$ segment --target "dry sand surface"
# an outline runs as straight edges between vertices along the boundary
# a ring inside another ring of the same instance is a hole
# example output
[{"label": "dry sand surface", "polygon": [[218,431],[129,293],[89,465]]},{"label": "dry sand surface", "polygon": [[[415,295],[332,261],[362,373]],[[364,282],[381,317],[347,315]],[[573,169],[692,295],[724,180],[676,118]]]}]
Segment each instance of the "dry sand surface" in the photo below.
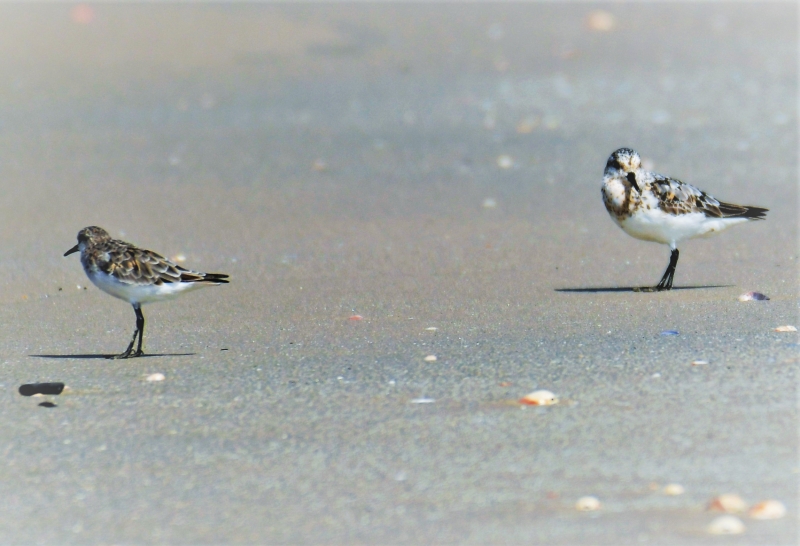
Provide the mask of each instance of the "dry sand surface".
[{"label": "dry sand surface", "polygon": [[[709,544],[793,544],[797,542],[797,334],[774,332],[781,325],[797,325],[797,5],[790,3],[620,4],[588,4],[18,5],[0,5],[0,363],[1,542],[5,544],[229,544],[322,543]],[[603,208],[599,190],[606,157],[620,146],[636,147],[651,168],[697,185],[720,199],[770,208],[766,221],[733,228],[719,237],[683,243],[674,292],[637,294],[629,287],[656,284],[668,262],[668,248],[632,239],[615,226]],[[145,308],[147,358],[111,362],[101,356],[123,350],[135,325],[130,306],[89,285],[76,256],[61,257],[88,224],[202,270],[230,274],[233,282]],[[790,515],[771,522],[740,516],[746,528],[741,537],[709,537],[709,500],[721,493],[739,493],[748,503],[777,498]],[[22,397],[20,384],[58,380],[70,387],[60,396]],[[561,402],[551,407],[523,407],[516,400],[536,388],[553,391]],[[599,498],[600,510],[580,513],[574,503],[585,494]],[[754,289],[771,300],[740,303],[737,296]],[[669,482],[684,486],[681,495],[663,494]]]}]

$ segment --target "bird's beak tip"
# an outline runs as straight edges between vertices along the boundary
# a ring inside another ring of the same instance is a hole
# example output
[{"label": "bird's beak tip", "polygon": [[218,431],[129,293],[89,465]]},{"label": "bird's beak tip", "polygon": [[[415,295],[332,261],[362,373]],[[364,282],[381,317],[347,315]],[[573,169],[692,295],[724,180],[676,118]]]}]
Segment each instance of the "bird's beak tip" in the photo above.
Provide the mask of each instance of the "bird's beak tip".
[{"label": "bird's beak tip", "polygon": [[63,256],[65,257],[69,255],[79,251],[79,245],[75,245],[75,246],[68,250]]}]

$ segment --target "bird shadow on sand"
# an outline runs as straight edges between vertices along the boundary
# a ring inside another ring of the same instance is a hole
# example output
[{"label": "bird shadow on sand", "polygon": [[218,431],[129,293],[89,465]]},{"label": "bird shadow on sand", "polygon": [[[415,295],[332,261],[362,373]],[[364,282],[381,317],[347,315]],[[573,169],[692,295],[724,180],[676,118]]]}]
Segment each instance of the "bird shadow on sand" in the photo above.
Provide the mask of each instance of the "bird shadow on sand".
[{"label": "bird shadow on sand", "polygon": [[[64,355],[32,354],[28,356],[30,357],[52,359],[107,359],[111,360],[116,354],[68,354]],[[136,358],[172,357],[177,356],[195,356],[197,353],[163,353],[157,354],[144,354]]]},{"label": "bird shadow on sand", "polygon": [[[578,293],[596,293],[619,292],[631,292],[654,293],[659,293],[652,287],[581,287],[579,288],[557,288],[553,290],[557,292]],[[710,289],[731,287],[735,285],[698,285],[694,286],[673,286],[671,291]]]}]

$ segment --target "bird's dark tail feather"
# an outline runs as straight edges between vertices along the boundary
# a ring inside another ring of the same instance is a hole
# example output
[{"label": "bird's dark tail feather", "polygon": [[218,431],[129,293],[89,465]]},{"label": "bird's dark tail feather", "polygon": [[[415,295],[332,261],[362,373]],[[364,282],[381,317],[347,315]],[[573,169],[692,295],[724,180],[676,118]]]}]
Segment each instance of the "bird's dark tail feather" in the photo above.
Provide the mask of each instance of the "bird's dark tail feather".
[{"label": "bird's dark tail feather", "polygon": [[225,284],[229,283],[229,275],[225,274],[210,273],[200,274],[194,274],[189,272],[181,273],[181,282],[203,282],[219,284]]},{"label": "bird's dark tail feather", "polygon": [[764,220],[769,209],[750,206],[743,206],[725,203],[719,203],[719,208],[723,218],[739,217],[754,220]]}]

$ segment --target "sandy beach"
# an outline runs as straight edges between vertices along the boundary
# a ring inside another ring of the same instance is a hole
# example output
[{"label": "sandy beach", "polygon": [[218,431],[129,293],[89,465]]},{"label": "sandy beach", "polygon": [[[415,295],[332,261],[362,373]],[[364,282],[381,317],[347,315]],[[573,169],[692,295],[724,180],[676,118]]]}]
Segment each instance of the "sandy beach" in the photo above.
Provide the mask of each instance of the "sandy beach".
[{"label": "sandy beach", "polygon": [[[0,5],[0,352],[0,449],[2,453],[0,541],[5,544],[647,544],[795,544],[798,540],[797,334],[774,331],[798,323],[797,6],[791,3],[611,4]],[[633,239],[611,222],[599,194],[607,155],[623,145],[637,149],[650,169],[688,181],[724,201],[770,208],[767,219],[682,245],[673,292],[637,293],[630,288],[656,284],[669,260],[668,247]],[[192,293],[172,302],[146,306],[145,358],[113,361],[102,357],[123,351],[135,326],[131,307],[91,286],[76,255],[63,258],[81,228],[92,225],[200,271],[230,273],[231,284]],[[709,536],[711,498],[734,492],[751,504],[772,498],[785,504],[787,517],[761,521],[740,513],[745,533],[723,538]],[[17,388],[32,382],[64,382],[68,388],[58,396],[24,397]],[[561,402],[548,408],[520,405],[520,397],[539,388],[554,392]],[[586,494],[599,498],[600,510],[580,513],[574,503]],[[770,300],[741,302],[737,297],[752,290]],[[681,484],[683,495],[664,494],[669,483]]]}]

